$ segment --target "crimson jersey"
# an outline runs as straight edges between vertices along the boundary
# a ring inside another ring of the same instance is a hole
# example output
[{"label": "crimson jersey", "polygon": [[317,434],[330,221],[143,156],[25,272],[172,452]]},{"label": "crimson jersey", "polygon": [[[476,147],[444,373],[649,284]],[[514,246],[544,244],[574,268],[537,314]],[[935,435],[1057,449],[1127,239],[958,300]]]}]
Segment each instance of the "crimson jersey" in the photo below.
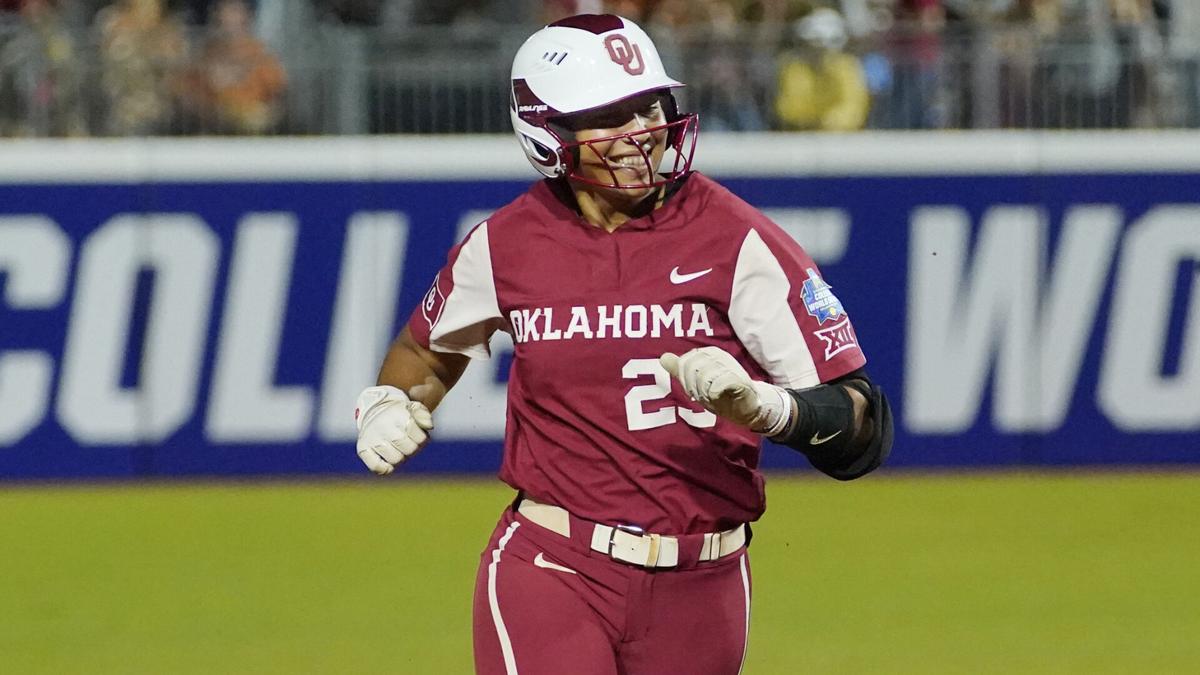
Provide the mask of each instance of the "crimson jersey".
[{"label": "crimson jersey", "polygon": [[791,388],[810,387],[851,372],[866,363],[847,315],[805,250],[765,216],[707,177],[693,172],[664,206],[609,233],[588,223],[560,200],[543,180],[474,229],[456,248],[408,324],[417,341],[431,350],[487,357],[489,338],[498,328],[512,335],[515,351],[508,389],[507,421],[501,479],[536,501],[558,505],[584,518],[609,524],[631,524],[662,534],[718,531],[759,518],[765,507],[759,435],[715,416],[692,401],[659,364],[659,355],[712,345],[729,351],[753,377]]}]

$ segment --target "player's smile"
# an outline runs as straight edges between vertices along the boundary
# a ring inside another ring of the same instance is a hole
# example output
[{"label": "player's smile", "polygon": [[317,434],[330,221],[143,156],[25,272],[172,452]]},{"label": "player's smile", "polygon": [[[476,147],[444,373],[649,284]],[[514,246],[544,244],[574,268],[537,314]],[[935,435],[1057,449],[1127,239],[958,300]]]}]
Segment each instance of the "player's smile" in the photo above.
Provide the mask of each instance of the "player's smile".
[{"label": "player's smile", "polygon": [[[602,143],[585,144],[581,159],[582,169],[581,174],[599,183],[620,186],[627,190],[629,186],[650,184],[661,160],[666,136],[665,130],[653,127],[648,130],[639,118],[622,127],[602,131],[606,136],[616,132],[617,137],[608,142],[606,149]],[[627,129],[638,124],[641,128]]]},{"label": "player's smile", "polygon": [[624,155],[616,157],[610,157],[608,160],[610,166],[615,166],[615,168],[637,169],[641,169],[645,167],[646,163],[644,159],[640,154],[636,155]]},{"label": "player's smile", "polygon": [[641,178],[648,178],[650,173],[649,163],[652,162],[654,143],[643,145],[642,151],[617,155],[607,157],[605,162],[601,166],[614,171],[623,171]]}]

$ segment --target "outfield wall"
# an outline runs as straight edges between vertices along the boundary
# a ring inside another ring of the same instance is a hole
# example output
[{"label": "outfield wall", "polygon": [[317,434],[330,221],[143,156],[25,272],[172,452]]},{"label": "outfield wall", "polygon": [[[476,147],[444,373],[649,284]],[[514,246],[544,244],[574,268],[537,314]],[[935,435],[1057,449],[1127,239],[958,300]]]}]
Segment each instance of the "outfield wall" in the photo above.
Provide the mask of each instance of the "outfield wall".
[{"label": "outfield wall", "polygon": [[[511,138],[329,139],[9,142],[0,149],[0,478],[362,472],[353,448],[353,398],[372,379],[388,340],[423,294],[456,237],[523,190],[534,176]],[[1188,133],[973,134],[825,136],[704,136],[695,165],[768,213],[808,248],[852,316],[873,376],[889,391],[899,416],[893,466],[1200,463],[1200,135]],[[490,471],[498,464],[510,343],[500,335],[493,360],[475,363],[437,413],[437,442],[411,463],[411,471]],[[798,455],[769,447],[768,467],[802,466]]]}]

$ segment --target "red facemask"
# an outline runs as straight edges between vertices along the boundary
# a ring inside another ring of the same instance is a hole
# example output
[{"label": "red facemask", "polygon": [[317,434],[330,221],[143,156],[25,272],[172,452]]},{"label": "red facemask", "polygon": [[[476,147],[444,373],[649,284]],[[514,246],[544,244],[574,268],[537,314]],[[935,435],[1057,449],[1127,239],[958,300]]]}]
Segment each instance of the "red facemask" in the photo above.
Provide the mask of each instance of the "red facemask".
[{"label": "red facemask", "polygon": [[[689,171],[693,159],[698,133],[698,117],[695,113],[681,114],[678,119],[656,126],[584,141],[574,141],[563,138],[561,134],[547,125],[546,129],[561,143],[560,156],[566,169],[565,176],[572,180],[601,187],[621,189],[642,189],[659,187],[677,179]],[[637,137],[648,137],[665,130],[667,149],[676,151],[670,171],[653,173],[649,182],[631,183],[621,183],[616,172],[623,167],[604,161],[612,181],[607,183],[581,175],[579,158],[585,151],[602,160],[604,156],[595,145],[622,142],[631,139],[635,141],[629,145],[637,150],[641,157],[644,166],[652,169],[652,148],[647,150]]]}]

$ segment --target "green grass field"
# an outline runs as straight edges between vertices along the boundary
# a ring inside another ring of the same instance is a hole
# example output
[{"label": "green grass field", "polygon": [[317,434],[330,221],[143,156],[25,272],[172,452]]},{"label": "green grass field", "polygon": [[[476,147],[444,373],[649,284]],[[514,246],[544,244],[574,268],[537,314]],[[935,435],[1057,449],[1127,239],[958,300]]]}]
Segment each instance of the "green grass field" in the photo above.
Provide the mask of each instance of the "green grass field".
[{"label": "green grass field", "polygon": [[[24,486],[0,488],[0,673],[467,673],[471,671],[470,606],[475,562],[510,491],[492,481],[440,482],[395,478],[371,481],[204,485]],[[1126,473],[1110,474],[884,475],[845,485],[826,479],[772,476],[768,486],[769,508],[752,545],[755,591],[747,673],[1200,673],[1200,474]]]}]

